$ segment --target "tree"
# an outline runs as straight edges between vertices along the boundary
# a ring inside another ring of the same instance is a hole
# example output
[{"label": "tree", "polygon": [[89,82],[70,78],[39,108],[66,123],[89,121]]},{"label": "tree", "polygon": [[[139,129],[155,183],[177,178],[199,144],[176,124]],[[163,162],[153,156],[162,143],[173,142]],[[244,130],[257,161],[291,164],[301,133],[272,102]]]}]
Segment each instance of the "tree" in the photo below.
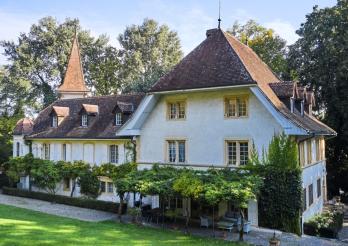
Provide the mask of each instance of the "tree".
[{"label": "tree", "polygon": [[67,178],[72,180],[72,187],[70,197],[73,197],[74,192],[76,188],[76,183],[79,183],[78,178],[88,171],[86,170],[90,169],[90,166],[86,163],[82,161],[79,161],[69,162],[60,161],[56,163],[59,167],[59,169],[63,178]]},{"label": "tree", "polygon": [[316,95],[318,108],[318,114],[322,119],[327,124],[337,131],[337,137],[327,141],[326,156],[327,154],[327,179],[329,194],[334,195],[339,194],[339,188],[348,191],[348,184],[347,180],[348,172],[348,116],[347,112],[348,98],[348,75],[347,71],[348,67],[348,23],[347,19],[348,13],[348,0],[338,0],[335,6],[329,8],[319,9],[317,5],[313,8],[313,12],[306,16],[306,20],[296,32],[301,37],[294,45],[290,46],[289,59],[289,63],[293,69],[297,71],[301,84],[308,86],[313,89]]},{"label": "tree", "polygon": [[57,185],[62,179],[61,173],[58,166],[53,162],[49,160],[46,160],[36,159],[37,164],[31,171],[32,178],[34,183],[38,188],[43,189],[49,193],[54,194],[57,192]]},{"label": "tree", "polygon": [[274,30],[265,28],[253,20],[249,20],[246,24],[242,25],[236,21],[231,28],[226,31],[230,33],[240,40],[242,43],[246,44],[255,51],[258,55],[277,75],[283,79],[288,80],[290,76],[288,69],[286,57],[286,41],[274,32]]},{"label": "tree", "polygon": [[97,173],[93,170],[89,168],[87,169],[86,169],[81,173],[79,178],[78,183],[80,186],[80,193],[88,197],[88,198],[95,199],[100,195],[100,182],[98,178]]},{"label": "tree", "polygon": [[[97,94],[117,91],[117,74],[112,72],[118,65],[118,61],[117,52],[108,45],[108,39],[104,34],[96,38],[92,37],[89,32],[81,28],[77,19],[66,19],[64,23],[59,23],[52,17],[46,17],[39,20],[38,24],[33,24],[30,29],[29,33],[21,33],[18,39],[18,43],[11,41],[1,41],[0,45],[4,48],[4,52],[11,64],[6,67],[8,73],[0,86],[2,100],[12,99],[18,104],[23,105],[24,103],[34,108],[39,109],[48,105],[54,101],[57,97],[55,89],[62,83],[66,68],[75,31],[77,31],[81,50],[81,55],[85,79],[89,87],[96,89]],[[99,85],[95,80],[98,80]]]},{"label": "tree", "polygon": [[132,91],[145,92],[163,75],[181,60],[183,54],[180,45],[180,41],[176,32],[170,30],[168,26],[164,25],[159,26],[156,21],[149,19],[145,19],[142,25],[134,25],[127,27],[123,34],[119,35],[118,39],[122,48],[121,52],[123,65],[121,77],[125,86],[123,91]]}]

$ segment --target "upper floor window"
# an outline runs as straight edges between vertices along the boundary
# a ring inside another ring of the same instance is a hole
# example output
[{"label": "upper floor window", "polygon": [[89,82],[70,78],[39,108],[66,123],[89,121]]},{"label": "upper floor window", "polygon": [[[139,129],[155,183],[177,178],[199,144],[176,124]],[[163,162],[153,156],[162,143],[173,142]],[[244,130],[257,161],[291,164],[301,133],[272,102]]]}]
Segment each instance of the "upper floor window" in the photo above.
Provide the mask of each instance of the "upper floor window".
[{"label": "upper floor window", "polygon": [[322,138],[317,138],[315,142],[316,148],[316,160],[319,161],[324,160],[325,158],[325,140]]},{"label": "upper floor window", "polygon": [[57,127],[58,125],[58,116],[56,115],[52,115],[52,127]]},{"label": "upper floor window", "polygon": [[109,148],[109,161],[110,163],[114,163],[115,164],[119,162],[119,156],[118,145],[110,145]]},{"label": "upper floor window", "polygon": [[299,145],[299,154],[300,164],[303,168],[305,165],[305,152],[304,143],[306,142],[300,142]]},{"label": "upper floor window", "polygon": [[186,162],[186,144],[184,140],[168,140],[167,143],[167,158],[168,162],[175,163],[182,163]]},{"label": "upper floor window", "polygon": [[321,195],[321,178],[317,179],[317,197],[319,198]]},{"label": "upper floor window", "polygon": [[86,114],[82,114],[81,117],[81,126],[86,127],[88,126],[88,115]]},{"label": "upper floor window", "polygon": [[245,165],[248,163],[249,155],[249,145],[248,141],[226,141],[226,152],[227,156],[226,157],[228,166],[229,165],[234,165],[238,166],[241,165]]},{"label": "upper floor window", "polygon": [[311,139],[309,140],[307,140],[307,164],[311,164],[312,162],[312,143]]},{"label": "upper floor window", "polygon": [[18,142],[16,142],[16,156],[19,157],[20,155],[20,143]]},{"label": "upper floor window", "polygon": [[247,117],[248,115],[248,97],[246,96],[233,96],[225,98],[225,117],[230,118]]},{"label": "upper floor window", "polygon": [[63,144],[62,147],[62,160],[66,161],[67,159],[67,151],[66,146],[67,148],[66,144]]},{"label": "upper floor window", "polygon": [[115,125],[120,126],[118,125],[122,125],[122,113],[116,113],[115,116]]},{"label": "upper floor window", "polygon": [[313,188],[313,184],[310,184],[308,187],[308,196],[309,196],[308,200],[309,204],[307,205],[311,206],[313,204],[314,200]]},{"label": "upper floor window", "polygon": [[43,144],[43,158],[47,160],[51,159],[50,158],[50,144]]},{"label": "upper floor window", "polygon": [[186,105],[185,101],[177,101],[175,102],[169,102],[167,106],[167,117],[169,120],[184,119],[186,118]]},{"label": "upper floor window", "polygon": [[303,206],[302,208],[304,212],[307,208],[307,191],[305,187],[303,190],[303,202],[302,200],[303,204],[302,203]]}]

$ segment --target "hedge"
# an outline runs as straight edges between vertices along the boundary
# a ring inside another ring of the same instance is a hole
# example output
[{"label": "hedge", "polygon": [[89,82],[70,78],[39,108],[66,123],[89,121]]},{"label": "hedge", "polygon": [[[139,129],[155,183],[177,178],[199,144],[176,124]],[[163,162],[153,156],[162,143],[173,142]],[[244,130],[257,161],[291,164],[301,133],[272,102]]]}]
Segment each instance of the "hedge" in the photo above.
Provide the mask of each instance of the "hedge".
[{"label": "hedge", "polygon": [[[3,187],[3,194],[14,196],[16,196],[36,199],[50,202],[68,205],[84,208],[92,209],[110,212],[118,213],[119,203],[98,200],[94,200],[86,198],[79,198],[71,197],[60,195],[55,195],[47,193],[30,191],[26,190],[17,189],[15,188]],[[127,209],[127,204],[124,204],[122,211],[123,215]]]}]

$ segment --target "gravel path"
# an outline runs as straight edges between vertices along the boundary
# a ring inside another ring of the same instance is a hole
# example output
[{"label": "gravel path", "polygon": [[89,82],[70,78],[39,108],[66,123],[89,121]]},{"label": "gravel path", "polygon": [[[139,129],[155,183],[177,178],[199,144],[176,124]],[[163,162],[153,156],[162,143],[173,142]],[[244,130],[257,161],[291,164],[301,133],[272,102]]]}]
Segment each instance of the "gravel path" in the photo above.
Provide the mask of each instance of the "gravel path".
[{"label": "gravel path", "polygon": [[5,195],[0,193],[0,204],[10,205],[13,206],[33,210],[54,215],[65,217],[72,218],[84,221],[91,221],[96,222],[115,219],[118,218],[116,214],[112,213],[77,207],[60,204],[54,204],[49,202],[27,198],[12,196]]}]

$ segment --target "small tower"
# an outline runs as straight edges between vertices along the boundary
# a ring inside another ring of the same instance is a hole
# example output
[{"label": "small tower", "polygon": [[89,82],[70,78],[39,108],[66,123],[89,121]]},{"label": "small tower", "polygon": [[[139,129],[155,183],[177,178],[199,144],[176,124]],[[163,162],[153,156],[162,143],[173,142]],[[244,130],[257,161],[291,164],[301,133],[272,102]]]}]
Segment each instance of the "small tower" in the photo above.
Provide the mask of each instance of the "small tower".
[{"label": "small tower", "polygon": [[72,46],[69,60],[64,78],[63,84],[59,86],[58,91],[59,97],[60,99],[79,98],[83,98],[87,96],[91,92],[87,88],[85,84],[83,73],[82,65],[80,55],[79,46],[77,38],[77,35],[75,35]]}]

